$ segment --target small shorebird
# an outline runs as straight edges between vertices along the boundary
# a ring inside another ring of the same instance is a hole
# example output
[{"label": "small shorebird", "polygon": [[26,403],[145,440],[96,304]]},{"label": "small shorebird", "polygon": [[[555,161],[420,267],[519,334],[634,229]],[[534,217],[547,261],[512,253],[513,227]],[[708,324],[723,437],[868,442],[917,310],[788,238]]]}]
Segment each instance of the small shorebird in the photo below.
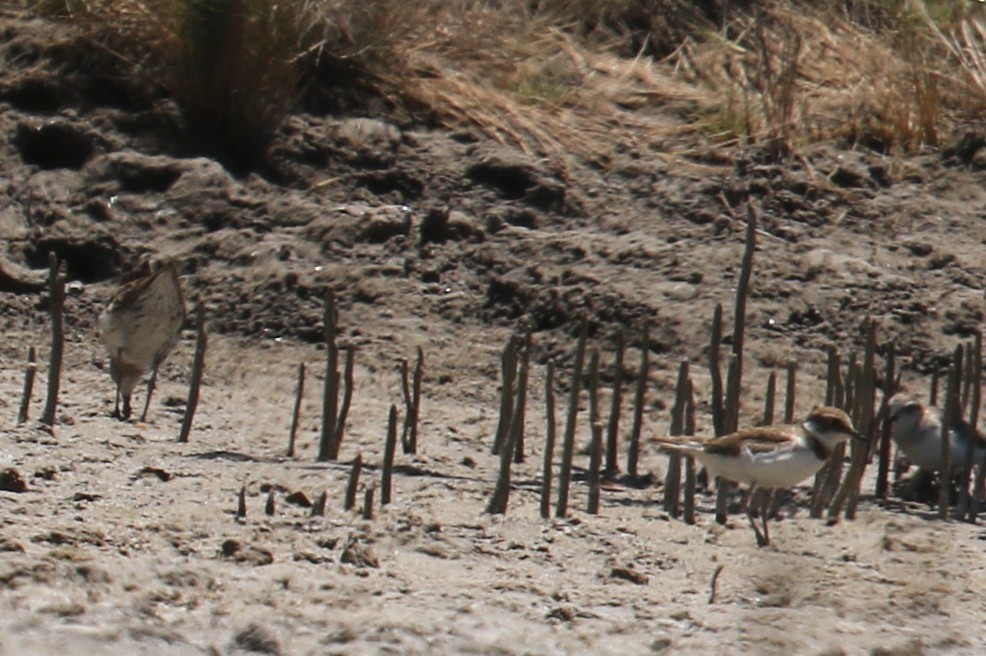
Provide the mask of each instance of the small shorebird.
[{"label": "small shorebird", "polygon": [[[888,420],[891,424],[891,436],[905,457],[914,465],[929,472],[940,472],[942,468],[941,455],[942,442],[941,435],[943,412],[940,408],[926,405],[915,401],[901,401],[892,404]],[[950,468],[954,477],[964,466],[967,448],[972,445],[974,453],[974,462],[979,463],[986,454],[986,439],[972,426],[963,419],[953,422],[950,432]]]},{"label": "small shorebird", "polygon": [[[145,420],[156,379],[158,368],[177,343],[186,317],[186,309],[175,263],[169,259],[146,262],[149,270],[146,274],[124,285],[117,291],[99,319],[99,336],[110,355],[110,374],[116,385],[116,397],[113,417],[128,419],[131,415],[131,395],[142,375],[150,368],[151,372],[141,421]],[[120,409],[121,396],[123,400],[122,415]]]},{"label": "small shorebird", "polygon": [[[829,458],[834,448],[849,438],[864,439],[855,429],[848,415],[838,408],[822,406],[813,409],[802,424],[775,425],[752,428],[716,438],[658,438],[662,449],[692,456],[706,467],[710,477],[720,477],[748,485],[750,499],[756,489],[790,488],[815,474]],[[758,547],[770,544],[766,512],[762,513],[763,530],[754,522],[752,504],[748,504],[747,516],[756,535]]]}]

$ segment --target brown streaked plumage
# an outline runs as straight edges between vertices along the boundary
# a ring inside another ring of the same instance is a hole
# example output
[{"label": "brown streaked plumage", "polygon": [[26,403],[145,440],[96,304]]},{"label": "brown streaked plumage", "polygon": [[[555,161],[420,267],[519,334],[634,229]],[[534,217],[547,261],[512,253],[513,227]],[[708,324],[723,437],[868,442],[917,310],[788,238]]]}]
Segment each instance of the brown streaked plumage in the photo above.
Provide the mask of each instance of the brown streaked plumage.
[{"label": "brown streaked plumage", "polygon": [[[158,368],[177,343],[186,317],[184,299],[175,263],[168,258],[158,262],[150,262],[150,273],[121,286],[99,318],[99,335],[110,356],[110,374],[117,387],[114,416],[127,419],[131,416],[131,395],[140,378],[147,370],[151,370],[141,422],[145,420],[156,379]],[[122,396],[123,411],[121,416],[119,405]]]},{"label": "brown streaked plumage", "polygon": [[[846,413],[836,408],[823,406],[814,409],[802,424],[776,425],[746,429],[717,438],[657,438],[663,450],[677,452],[692,456],[705,466],[711,477],[721,477],[748,485],[751,492],[758,488],[788,488],[801,482],[816,473],[827,460],[836,446],[850,437],[862,439]],[[762,516],[763,532],[753,521],[752,508],[748,508],[748,516],[756,534],[759,547],[769,544],[766,512]]]}]

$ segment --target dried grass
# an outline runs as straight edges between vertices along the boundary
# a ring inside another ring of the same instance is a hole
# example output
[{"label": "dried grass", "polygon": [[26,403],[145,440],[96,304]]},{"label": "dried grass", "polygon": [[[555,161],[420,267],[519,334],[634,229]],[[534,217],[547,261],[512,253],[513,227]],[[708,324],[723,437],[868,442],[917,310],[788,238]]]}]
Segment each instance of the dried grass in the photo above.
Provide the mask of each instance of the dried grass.
[{"label": "dried grass", "polygon": [[[44,0],[33,5],[78,25],[83,32],[141,72],[154,74],[177,97],[189,115],[222,127],[223,138],[267,141],[301,95],[340,89],[340,70],[355,71],[358,83],[420,121],[477,129],[488,136],[564,165],[572,158],[604,164],[618,152],[637,149],[685,155],[711,140],[725,154],[735,147],[759,143],[780,157],[821,141],[860,144],[892,155],[937,145],[953,125],[981,111],[986,103],[986,20],[976,2],[885,0],[855,3],[849,14],[842,3],[757,2],[748,12],[727,5],[728,15],[712,15],[714,3],[680,0],[439,1],[297,0],[278,4],[268,0]],[[243,18],[194,33],[187,9],[237,6]]]}]

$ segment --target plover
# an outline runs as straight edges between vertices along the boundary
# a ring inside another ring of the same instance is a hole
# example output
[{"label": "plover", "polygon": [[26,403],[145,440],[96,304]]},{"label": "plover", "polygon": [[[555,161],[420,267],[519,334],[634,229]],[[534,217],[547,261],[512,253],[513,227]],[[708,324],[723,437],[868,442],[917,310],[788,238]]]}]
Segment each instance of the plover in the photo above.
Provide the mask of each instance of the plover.
[{"label": "plover", "polygon": [[[942,409],[915,401],[900,401],[892,404],[888,419],[891,423],[891,436],[905,457],[914,465],[929,472],[938,472],[942,469],[941,454],[942,445],[941,432],[943,413]],[[964,466],[967,448],[972,445],[974,452],[974,462],[979,463],[986,454],[986,439],[972,426],[963,419],[953,422],[950,432],[950,468],[953,476]]]},{"label": "plover", "polygon": [[[841,410],[833,407],[822,406],[813,409],[802,424],[775,425],[752,428],[716,438],[658,438],[662,449],[692,456],[706,467],[710,477],[720,477],[748,485],[750,498],[756,489],[790,488],[815,474],[825,463],[836,446],[849,438],[864,439],[855,429],[849,416]],[[770,544],[767,526],[767,513],[762,513],[763,531],[755,522],[751,503],[746,514],[756,535],[758,547]]]},{"label": "plover", "polygon": [[[113,416],[124,419],[131,417],[131,394],[142,376],[149,368],[151,372],[141,421],[145,421],[159,367],[177,343],[186,317],[185,305],[176,266],[173,260],[147,261],[148,273],[124,285],[117,291],[99,319],[99,335],[109,354],[111,376],[116,385],[116,397]],[[123,410],[120,414],[121,396],[123,400]]]}]

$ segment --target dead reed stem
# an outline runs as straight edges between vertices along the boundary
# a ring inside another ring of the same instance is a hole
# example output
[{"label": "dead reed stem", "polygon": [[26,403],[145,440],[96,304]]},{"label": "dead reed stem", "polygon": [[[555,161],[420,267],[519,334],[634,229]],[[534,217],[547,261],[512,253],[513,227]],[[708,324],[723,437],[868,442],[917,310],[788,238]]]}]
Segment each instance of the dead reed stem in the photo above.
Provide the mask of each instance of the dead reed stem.
[{"label": "dead reed stem", "polygon": [[938,507],[939,518],[946,521],[949,516],[952,462],[950,433],[960,414],[961,375],[963,364],[963,348],[961,344],[956,347],[953,360],[948,370],[946,392],[943,405],[943,417],[940,436],[941,444],[941,462]]},{"label": "dead reed stem", "polygon": [[[338,330],[338,314],[334,292],[330,288],[326,294],[325,307],[323,317],[326,352],[326,373],[323,394],[323,406],[321,432],[317,460],[324,461],[338,459],[353,391],[354,383],[353,379],[354,351],[352,347],[347,348],[343,375],[338,371],[339,349],[337,342]],[[345,383],[341,409],[339,404],[340,384]]]},{"label": "dead reed stem", "polygon": [[787,375],[785,404],[784,423],[788,424],[793,423],[796,404],[796,381],[797,363],[794,361],[789,361],[787,368]]},{"label": "dead reed stem", "polygon": [[64,348],[64,325],[63,321],[65,294],[65,275],[60,272],[61,265],[56,254],[52,252],[48,256],[49,266],[48,289],[49,296],[48,304],[51,326],[51,346],[49,356],[47,395],[41,421],[45,425],[53,427],[55,422],[60,384],[61,371]]},{"label": "dead reed stem", "polygon": [[499,419],[491,452],[494,456],[500,454],[504,443],[507,439],[513,414],[514,392],[514,384],[517,373],[517,346],[515,338],[511,336],[505,346],[501,356],[501,398]]},{"label": "dead reed stem", "polygon": [[711,378],[711,407],[715,436],[726,435],[726,428],[722,372],[720,364],[720,347],[722,339],[722,303],[717,303],[714,310],[710,333],[710,359],[709,366]]},{"label": "dead reed stem", "polygon": [[[673,436],[678,436],[684,433],[685,418],[690,382],[690,368],[688,360],[680,362],[676,388],[676,393],[671,415],[669,434]],[[664,485],[663,509],[673,517],[678,517],[681,512],[680,500],[681,496],[681,468],[682,456],[677,453],[670,453],[668,460],[668,465]]]},{"label": "dead reed stem", "polygon": [[765,399],[764,412],[762,421],[762,425],[770,425],[774,423],[775,398],[776,392],[776,372],[771,371],[768,378],[765,395]]},{"label": "dead reed stem", "polygon": [[574,454],[574,448],[579,397],[582,385],[582,374],[584,365],[588,326],[587,320],[583,319],[580,326],[570,393],[569,406],[565,432],[563,437],[561,469],[559,475],[559,490],[556,508],[556,517],[563,518],[567,515],[569,492]]},{"label": "dead reed stem", "polygon": [[[517,397],[516,402],[511,401],[510,405],[513,409],[512,414],[507,423],[506,435],[499,449],[500,464],[497,481],[493,493],[486,509],[488,514],[505,514],[508,506],[511,481],[511,466],[517,446],[517,442],[523,432],[524,414],[528,380],[527,367],[523,366],[517,381]],[[527,359],[530,346],[530,337],[529,333],[524,345],[523,359]],[[514,346],[512,357],[513,361],[512,365],[516,374],[516,362],[517,354]],[[515,340],[511,339],[511,345]]]},{"label": "dead reed stem", "polygon": [[592,438],[590,444],[590,461],[588,475],[588,492],[587,513],[595,515],[599,514],[600,502],[600,473],[602,457],[603,430],[601,424],[597,421],[591,425]]},{"label": "dead reed stem", "polygon": [[526,407],[529,378],[530,355],[532,347],[532,333],[527,332],[524,339],[523,349],[520,360],[519,379],[515,405],[515,416],[511,426],[514,458],[514,462],[519,464],[525,461],[525,447],[524,443],[525,433]]},{"label": "dead reed stem", "polygon": [[180,443],[188,442],[190,431],[199,400],[200,394],[201,382],[204,371],[206,351],[208,344],[208,335],[205,328],[205,321],[204,308],[201,301],[197,301],[195,310],[196,322],[196,346],[194,355],[188,396],[184,415],[178,439]]},{"label": "dead reed stem", "polygon": [[245,521],[247,515],[246,500],[246,490],[245,485],[241,487],[238,496],[236,516],[235,517],[237,521]]},{"label": "dead reed stem", "polygon": [[542,518],[546,519],[550,518],[550,511],[553,469],[553,461],[556,439],[555,395],[554,390],[554,361],[548,360],[545,382],[546,426],[546,440],[544,453],[542,477],[542,486],[540,504],[540,513]]},{"label": "dead reed stem", "polygon": [[851,440],[851,466],[833,505],[833,509],[840,510],[845,507],[844,517],[847,521],[855,519],[861,482],[872,450],[872,441],[875,434],[874,415],[877,376],[876,369],[877,325],[875,321],[867,320],[866,343],[862,367],[853,407],[853,422],[866,441]]},{"label": "dead reed stem", "polygon": [[422,347],[417,348],[417,358],[413,378],[409,382],[408,364],[406,359],[402,360],[401,372],[402,376],[402,386],[405,403],[406,411],[401,440],[403,452],[407,454],[416,454],[421,396],[421,387],[423,378],[424,362]]},{"label": "dead reed stem", "polygon": [[373,509],[375,488],[371,486],[365,489],[362,512],[362,518],[367,521],[374,519]]},{"label": "dead reed stem", "polygon": [[355,508],[359,482],[362,466],[362,455],[358,452],[352,463],[346,489],[344,501],[344,510],[348,511]]},{"label": "dead reed stem", "polygon": [[[686,455],[684,459],[685,467],[685,482],[683,507],[684,521],[689,524],[696,524],[695,510],[696,506],[695,502],[696,484],[696,464],[693,457]],[[693,382],[689,379],[687,387],[684,433],[686,435],[694,435],[696,426],[696,415],[694,386]]]},{"label": "dead reed stem", "polygon": [[393,466],[396,449],[397,435],[397,409],[395,404],[392,404],[389,412],[383,464],[382,471],[381,492],[380,499],[381,507],[391,503],[392,479]]},{"label": "dead reed stem", "polygon": [[611,400],[610,414],[607,427],[605,475],[607,479],[614,479],[619,472],[618,458],[619,438],[619,425],[623,393],[623,368],[625,349],[625,338],[623,330],[618,330],[616,337],[616,351],[614,363],[613,388]]},{"label": "dead reed stem", "polygon": [[296,397],[292,415],[292,420],[289,435],[289,442],[286,456],[290,458],[295,456],[295,446],[297,431],[300,419],[300,413],[304,391],[305,375],[305,362],[300,362],[298,368],[298,380],[296,388]]},{"label": "dead reed stem", "polygon": [[641,353],[634,398],[634,408],[630,440],[628,445],[627,466],[627,475],[634,479],[638,477],[638,469],[641,431],[642,431],[643,414],[646,397],[647,381],[649,373],[649,327],[645,322],[641,337]]},{"label": "dead reed stem", "polygon": [[272,486],[268,493],[265,505],[265,513],[267,516],[271,516],[275,515],[276,511],[276,500],[275,498],[276,494],[275,490]]},{"label": "dead reed stem", "polygon": [[[878,499],[886,500],[889,492],[889,475],[891,459],[891,449],[892,445],[890,424],[885,417],[880,427],[880,438],[878,454],[878,463],[877,478],[875,486],[875,495]],[[894,340],[887,343],[887,351],[884,376],[884,387],[883,391],[884,403],[888,404],[890,399],[896,392],[894,381],[896,380],[896,348]]]},{"label": "dead reed stem", "polygon": [[28,350],[28,363],[25,369],[24,382],[21,402],[18,414],[17,424],[22,424],[26,422],[28,418],[31,399],[33,394],[33,386],[37,368],[36,359],[36,350],[34,346],[30,346]]}]

